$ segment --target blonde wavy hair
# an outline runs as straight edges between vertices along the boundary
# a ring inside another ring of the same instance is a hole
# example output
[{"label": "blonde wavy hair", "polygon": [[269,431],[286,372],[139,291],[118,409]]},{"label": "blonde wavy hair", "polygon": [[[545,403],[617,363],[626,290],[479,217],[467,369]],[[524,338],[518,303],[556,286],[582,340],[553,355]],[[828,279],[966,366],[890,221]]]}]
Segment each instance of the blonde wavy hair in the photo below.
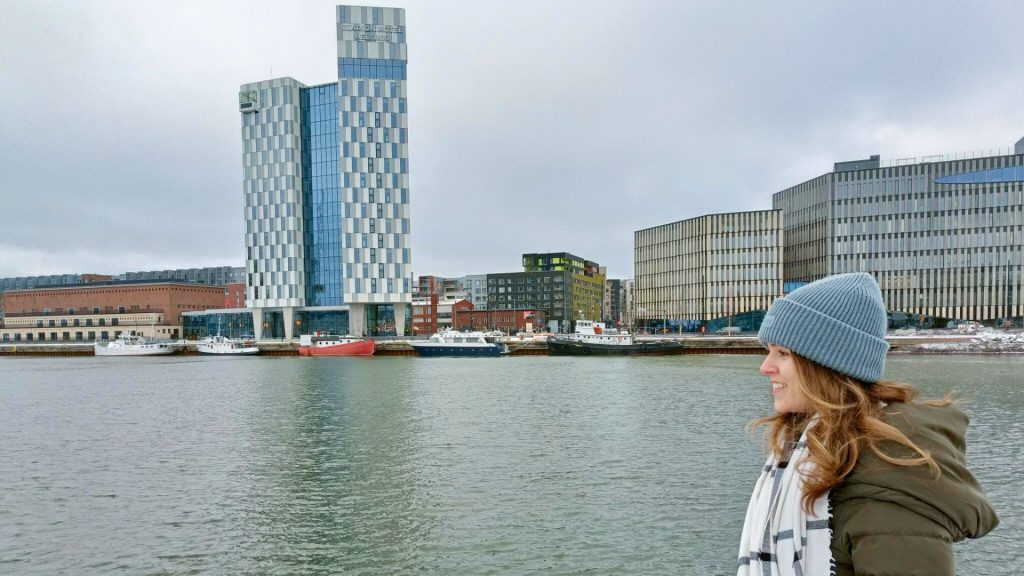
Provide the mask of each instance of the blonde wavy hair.
[{"label": "blonde wavy hair", "polygon": [[[765,443],[776,456],[782,457],[788,444],[797,441],[813,416],[818,415],[818,422],[807,433],[807,458],[817,466],[804,477],[805,492],[801,504],[809,514],[815,500],[829,490],[843,482],[853,470],[862,451],[869,450],[882,460],[897,466],[928,466],[936,478],[940,473],[939,467],[929,453],[916,445],[903,433],[882,419],[882,411],[885,404],[914,402],[919,390],[909,384],[884,380],[869,384],[839,373],[794,353],[793,357],[799,377],[798,387],[808,402],[808,411],[800,413],[780,413],[751,422],[751,429],[767,426],[764,432]],[[887,440],[910,450],[917,457],[899,458],[885,453],[880,445]],[[920,402],[934,406],[944,406],[953,402],[948,394],[944,399]]]}]

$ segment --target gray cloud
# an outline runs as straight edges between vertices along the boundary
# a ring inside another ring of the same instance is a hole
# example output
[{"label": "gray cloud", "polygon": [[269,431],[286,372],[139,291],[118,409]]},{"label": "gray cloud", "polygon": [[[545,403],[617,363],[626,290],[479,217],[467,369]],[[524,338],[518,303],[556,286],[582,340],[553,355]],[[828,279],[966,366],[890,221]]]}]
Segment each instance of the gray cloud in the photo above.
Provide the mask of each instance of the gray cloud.
[{"label": "gray cloud", "polygon": [[[1024,81],[1017,59],[1024,42],[1016,26],[1024,9],[1018,2],[811,3],[495,2],[403,2],[409,27],[410,141],[414,269],[417,274],[456,275],[516,270],[523,252],[566,250],[607,265],[615,278],[632,276],[633,230],[705,214],[770,207],[770,193],[829,171],[835,161],[881,154],[884,159],[1006,148],[1024,134],[1024,113],[1018,104]],[[239,117],[235,102],[240,83],[288,75],[312,86],[335,78],[333,2],[275,2],[263,0],[158,4],[127,2],[0,2],[0,272],[1,276],[243,264]]]}]

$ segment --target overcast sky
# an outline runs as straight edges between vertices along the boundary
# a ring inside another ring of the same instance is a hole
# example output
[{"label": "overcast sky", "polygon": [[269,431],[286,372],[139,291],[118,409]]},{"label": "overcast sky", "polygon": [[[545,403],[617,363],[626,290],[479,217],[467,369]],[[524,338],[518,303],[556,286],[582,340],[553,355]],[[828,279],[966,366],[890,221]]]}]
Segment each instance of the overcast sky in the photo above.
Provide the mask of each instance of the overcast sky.
[{"label": "overcast sky", "polygon": [[[607,266],[611,277],[633,277],[633,231],[711,213],[770,209],[772,193],[830,171],[834,162],[881,154],[884,163],[908,157],[1005,151],[1024,135],[1023,2],[698,2],[410,1],[373,4],[406,8],[413,273],[455,276],[520,270],[522,252],[568,251]],[[336,81],[334,2],[265,0],[153,2],[0,0],[0,277],[244,265],[244,229],[238,88],[243,83],[287,76],[309,85]]]}]

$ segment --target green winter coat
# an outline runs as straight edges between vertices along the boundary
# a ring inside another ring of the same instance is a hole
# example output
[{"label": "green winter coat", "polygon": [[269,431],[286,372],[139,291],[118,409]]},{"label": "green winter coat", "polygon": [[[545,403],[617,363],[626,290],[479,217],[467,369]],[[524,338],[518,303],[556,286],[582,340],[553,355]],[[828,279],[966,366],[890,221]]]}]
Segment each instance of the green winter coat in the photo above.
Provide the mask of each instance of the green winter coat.
[{"label": "green winter coat", "polygon": [[[942,576],[956,574],[952,544],[965,538],[977,538],[985,535],[997,526],[999,519],[982,489],[965,465],[965,435],[968,424],[968,417],[955,406],[939,407],[897,403],[885,408],[886,421],[900,430],[919,447],[929,452],[941,468],[941,475],[937,480],[927,467],[899,467],[884,462],[868,450],[862,453],[852,474],[828,495],[833,509],[831,550],[839,576],[912,575]],[[901,457],[912,456],[910,450],[884,442],[881,447],[886,454]]]}]

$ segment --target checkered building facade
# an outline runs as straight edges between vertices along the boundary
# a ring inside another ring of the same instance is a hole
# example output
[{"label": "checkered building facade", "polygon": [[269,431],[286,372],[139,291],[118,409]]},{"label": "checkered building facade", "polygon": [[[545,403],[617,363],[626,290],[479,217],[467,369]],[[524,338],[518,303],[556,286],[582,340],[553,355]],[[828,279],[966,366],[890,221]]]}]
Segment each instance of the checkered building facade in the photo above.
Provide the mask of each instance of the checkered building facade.
[{"label": "checkered building facade", "polygon": [[247,264],[247,300],[255,308],[297,308],[410,303],[412,290],[411,271],[406,71],[407,54],[404,9],[340,6],[336,8],[338,81],[310,87],[288,77],[241,85],[239,99],[242,122]]}]

